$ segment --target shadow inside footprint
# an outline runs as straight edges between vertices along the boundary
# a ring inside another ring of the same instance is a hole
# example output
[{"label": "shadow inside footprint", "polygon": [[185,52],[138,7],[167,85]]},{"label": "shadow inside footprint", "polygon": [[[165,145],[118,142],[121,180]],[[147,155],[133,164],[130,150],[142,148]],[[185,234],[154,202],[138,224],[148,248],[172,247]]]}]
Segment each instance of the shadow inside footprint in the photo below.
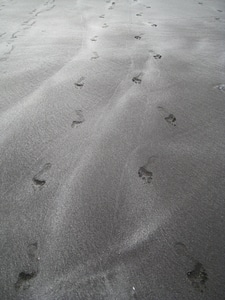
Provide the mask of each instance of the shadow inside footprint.
[{"label": "shadow inside footprint", "polygon": [[169,114],[169,116],[164,118],[166,119],[165,120],[170,124],[174,126],[176,126],[176,118],[173,114]]},{"label": "shadow inside footprint", "polygon": [[137,13],[136,16],[142,16],[142,13]]},{"label": "shadow inside footprint", "polygon": [[140,74],[132,78],[132,81],[137,84],[141,84],[142,81],[141,78],[143,75],[143,73],[140,73]]},{"label": "shadow inside footprint", "polygon": [[164,116],[165,121],[169,124],[175,126],[176,126],[176,118],[173,114],[169,113],[166,109],[160,106],[158,106],[158,110],[160,113],[163,118]]},{"label": "shadow inside footprint", "polygon": [[153,56],[155,59],[161,59],[163,57],[159,54],[157,54]]},{"label": "shadow inside footprint", "polygon": [[94,36],[94,37],[89,40],[96,42],[94,41],[97,41],[97,37],[99,36]]},{"label": "shadow inside footprint", "polygon": [[134,38],[138,40],[142,39],[141,38],[141,36],[135,36]]},{"label": "shadow inside footprint", "polygon": [[206,283],[208,279],[208,275],[205,269],[201,263],[192,257],[187,248],[183,243],[178,242],[178,243],[175,244],[175,250],[177,254],[184,257],[190,261],[194,263],[194,269],[191,271],[187,272],[187,277],[191,283],[194,288],[198,290],[202,293],[206,288]]},{"label": "shadow inside footprint", "polygon": [[221,10],[216,10],[219,12],[224,12]]},{"label": "shadow inside footprint", "polygon": [[97,52],[93,52],[94,56],[91,57],[91,60],[95,60],[99,58],[99,56]]},{"label": "shadow inside footprint", "polygon": [[75,87],[81,89],[84,85],[84,79],[86,78],[82,77],[78,80],[78,81],[74,83]]},{"label": "shadow inside footprint", "polygon": [[82,110],[76,110],[76,115],[77,115],[75,119],[72,123],[71,126],[72,128],[75,127],[75,126],[80,124],[84,122],[85,120],[84,116],[83,115]]},{"label": "shadow inside footprint", "polygon": [[36,271],[30,272],[26,272],[22,271],[24,272],[19,273],[18,279],[16,283],[15,284],[15,289],[18,290],[22,288],[25,289],[29,288],[29,285],[27,285],[27,282],[32,279],[36,277],[37,276],[37,272]]},{"label": "shadow inside footprint", "polygon": [[150,26],[154,27],[157,27],[157,24],[153,24]]},{"label": "shadow inside footprint", "polygon": [[41,180],[34,177],[33,180],[33,182],[37,185],[42,186],[47,182],[45,180]]},{"label": "shadow inside footprint", "polygon": [[143,166],[139,168],[138,173],[139,177],[145,181],[145,183],[151,183],[153,177],[153,173],[152,172],[147,170],[144,166]]},{"label": "shadow inside footprint", "polygon": [[197,262],[193,270],[187,273],[187,276],[188,278],[191,282],[193,287],[199,290],[202,294],[205,288],[205,284],[208,279],[208,276],[205,269],[201,263]]},{"label": "shadow inside footprint", "polygon": [[42,178],[43,173],[44,173],[51,168],[51,164],[50,163],[46,163],[40,172],[37,173],[32,179],[32,181],[36,184],[34,185],[41,186],[45,185],[46,181],[45,180],[40,178],[41,176]]}]

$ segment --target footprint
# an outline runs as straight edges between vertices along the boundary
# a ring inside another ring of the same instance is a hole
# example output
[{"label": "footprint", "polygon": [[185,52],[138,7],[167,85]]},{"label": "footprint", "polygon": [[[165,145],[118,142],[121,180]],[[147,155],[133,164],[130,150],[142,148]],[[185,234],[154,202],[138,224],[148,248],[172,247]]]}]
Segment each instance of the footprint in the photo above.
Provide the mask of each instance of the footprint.
[{"label": "footprint", "polygon": [[141,36],[135,36],[134,38],[138,40],[142,39],[141,38]]},{"label": "footprint", "polygon": [[199,262],[198,261],[195,265],[193,270],[187,273],[187,276],[188,278],[191,282],[192,286],[196,289],[200,290],[201,293],[203,293],[206,287],[205,284],[208,279],[208,276],[206,271],[202,264]]},{"label": "footprint", "polygon": [[104,13],[103,15],[100,15],[99,18],[104,18],[105,17]]},{"label": "footprint", "polygon": [[146,6],[146,8],[151,8],[151,6]]},{"label": "footprint", "polygon": [[157,27],[157,24],[153,24],[150,26],[154,27]]},{"label": "footprint", "polygon": [[97,41],[97,37],[99,36],[95,36],[89,40],[93,41]]},{"label": "footprint", "polygon": [[161,59],[163,57],[159,54],[157,54],[153,56],[155,59]]},{"label": "footprint", "polygon": [[203,3],[202,2],[198,2],[199,5],[203,5]]},{"label": "footprint", "polygon": [[21,31],[16,31],[18,32],[13,33],[11,37],[12,38],[14,39],[17,38],[17,35],[15,35]]},{"label": "footprint", "polygon": [[106,23],[104,23],[102,27],[102,28],[106,28],[110,26]]},{"label": "footprint", "polygon": [[220,20],[220,18],[219,17],[215,17],[215,20]]},{"label": "footprint", "polygon": [[137,13],[136,16],[142,16],[143,13],[141,12],[142,13]]},{"label": "footprint", "polygon": [[37,276],[37,272],[33,271],[35,272],[26,272],[22,271],[24,272],[19,273],[18,279],[16,283],[15,284],[15,289],[18,290],[22,288],[25,289],[29,288],[29,285],[27,284],[26,283],[30,280],[36,277]]},{"label": "footprint", "polygon": [[23,28],[26,30],[31,28],[36,22],[35,20],[33,23],[29,24],[25,27]]},{"label": "footprint", "polygon": [[28,247],[28,256],[30,259],[31,260],[35,261],[39,261],[39,257],[37,255],[38,244],[36,241],[35,243],[29,244]]},{"label": "footprint", "polygon": [[150,158],[149,156],[147,163],[141,167],[139,168],[138,173],[139,177],[143,180],[144,180],[145,183],[151,183],[153,178],[153,174],[149,169],[154,161],[155,161],[156,156],[151,156]]},{"label": "footprint", "polygon": [[35,278],[38,274],[39,270],[39,259],[40,259],[37,254],[38,247],[38,243],[36,241],[35,243],[28,245],[27,253],[28,255],[29,261],[29,265],[27,270],[19,273],[18,278],[15,284],[15,289],[18,290],[22,289],[24,290],[29,288],[30,286],[29,281],[30,283],[30,280]]},{"label": "footprint", "polygon": [[32,14],[36,12],[38,10],[36,9],[33,10],[29,13]]},{"label": "footprint", "polygon": [[137,84],[141,84],[142,80],[143,79],[141,79],[143,75],[142,71],[140,74],[132,78],[132,81]]},{"label": "footprint", "polygon": [[97,52],[93,52],[94,56],[91,57],[91,60],[95,60],[99,58],[99,56]]},{"label": "footprint", "polygon": [[221,10],[216,10],[219,12],[224,12]]},{"label": "footprint", "polygon": [[204,267],[201,263],[191,256],[187,249],[187,247],[182,243],[179,242],[174,245],[175,251],[179,256],[182,256],[190,260],[193,264],[193,270],[187,272],[186,275],[188,279],[193,287],[194,288],[202,293],[203,293],[206,288],[206,283],[208,279],[208,275],[205,268]]},{"label": "footprint", "polygon": [[41,178],[43,174],[51,168],[51,163],[46,163],[40,171],[34,176],[32,180],[33,180],[34,184],[41,187],[41,186],[45,185],[46,182],[47,181]]},{"label": "footprint", "polygon": [[75,87],[81,89],[84,85],[84,83],[85,77],[81,77],[78,81],[74,83]]},{"label": "footprint", "polygon": [[173,114],[169,113],[166,109],[160,106],[158,106],[158,110],[160,113],[164,118],[167,123],[171,125],[176,126],[176,118]]},{"label": "footprint", "polygon": [[22,25],[24,25],[28,23],[35,18],[33,17],[23,22]]},{"label": "footprint", "polygon": [[225,84],[220,84],[216,86],[215,87],[215,88],[223,92],[225,92]]},{"label": "footprint", "polygon": [[37,16],[42,13],[48,11],[52,10],[56,5],[54,5],[46,9],[40,11],[35,14],[35,16]]},{"label": "footprint", "polygon": [[5,31],[4,33],[0,34],[0,37],[4,36],[6,33]]},{"label": "footprint", "polygon": [[138,173],[139,177],[145,181],[145,183],[151,183],[153,177],[153,173],[152,172],[147,170],[145,166],[143,166],[139,168]]},{"label": "footprint", "polygon": [[72,123],[71,126],[72,128],[75,127],[75,126],[80,124],[84,122],[85,120],[84,116],[83,115],[82,110],[76,110],[76,115],[77,115],[75,119]]},{"label": "footprint", "polygon": [[15,46],[12,45],[11,49],[7,52],[3,53],[6,55],[10,55],[13,50],[14,50]]},{"label": "footprint", "polygon": [[177,242],[176,244],[175,242],[174,248],[176,253],[181,256],[181,255],[186,256],[188,255],[188,252],[186,247],[183,243],[179,242]]}]

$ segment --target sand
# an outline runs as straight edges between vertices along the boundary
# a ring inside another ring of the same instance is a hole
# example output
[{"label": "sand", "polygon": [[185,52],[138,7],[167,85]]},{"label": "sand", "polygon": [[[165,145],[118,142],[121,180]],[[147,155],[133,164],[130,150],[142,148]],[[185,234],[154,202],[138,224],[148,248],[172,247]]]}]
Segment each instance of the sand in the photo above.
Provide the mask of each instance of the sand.
[{"label": "sand", "polygon": [[0,299],[42,299],[46,300],[67,299],[122,299],[158,300],[193,299],[223,300],[225,293],[225,236],[225,180],[224,171],[225,157],[224,120],[225,102],[225,4],[223,0],[169,0],[118,0],[114,1],[92,0],[50,0],[46,2],[37,0],[1,0],[0,5],[0,139]]}]

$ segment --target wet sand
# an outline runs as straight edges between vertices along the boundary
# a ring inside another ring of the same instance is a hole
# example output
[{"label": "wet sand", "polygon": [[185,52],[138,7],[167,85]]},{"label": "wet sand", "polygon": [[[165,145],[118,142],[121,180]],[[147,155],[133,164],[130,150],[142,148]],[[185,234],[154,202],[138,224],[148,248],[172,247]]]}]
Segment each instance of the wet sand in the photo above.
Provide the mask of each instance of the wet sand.
[{"label": "wet sand", "polygon": [[17,299],[76,299],[122,299],[159,300],[192,299],[223,300],[225,293],[225,240],[224,236],[225,220],[224,132],[225,126],[225,5],[223,0],[186,1],[182,0],[123,0],[110,1],[96,0],[72,1],[68,0],[30,1],[1,0],[0,5],[0,140],[0,300]]}]

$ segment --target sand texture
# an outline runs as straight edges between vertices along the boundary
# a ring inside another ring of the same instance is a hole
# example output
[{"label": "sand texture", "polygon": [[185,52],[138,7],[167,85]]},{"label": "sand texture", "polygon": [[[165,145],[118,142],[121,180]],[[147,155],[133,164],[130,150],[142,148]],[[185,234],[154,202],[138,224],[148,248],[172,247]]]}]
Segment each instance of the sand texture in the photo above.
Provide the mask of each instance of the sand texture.
[{"label": "sand texture", "polygon": [[225,300],[225,4],[224,0],[129,0],[108,1],[103,0],[0,0],[0,300],[103,300]]}]

